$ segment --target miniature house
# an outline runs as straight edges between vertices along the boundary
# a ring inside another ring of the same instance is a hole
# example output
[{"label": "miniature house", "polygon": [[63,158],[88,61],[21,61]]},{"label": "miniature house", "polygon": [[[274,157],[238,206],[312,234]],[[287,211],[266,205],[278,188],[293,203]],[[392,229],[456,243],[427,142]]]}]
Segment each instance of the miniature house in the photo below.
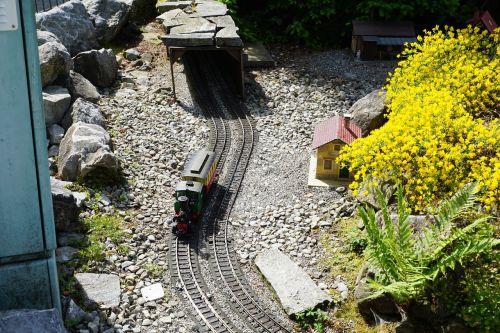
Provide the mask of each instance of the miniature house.
[{"label": "miniature house", "polygon": [[339,152],[344,145],[352,143],[356,139],[360,137],[362,132],[360,128],[351,121],[350,115],[335,116],[324,121],[316,125],[313,138],[312,149],[315,150],[316,158],[316,178],[321,179],[352,179],[353,175],[349,172],[348,168],[341,168],[337,160]]},{"label": "miniature house", "polygon": [[416,41],[416,36],[414,26],[412,22],[408,21],[391,22],[385,21],[352,21],[352,42],[351,47],[354,54],[362,60],[387,59],[394,59],[396,55],[402,51],[406,42],[410,43]]}]

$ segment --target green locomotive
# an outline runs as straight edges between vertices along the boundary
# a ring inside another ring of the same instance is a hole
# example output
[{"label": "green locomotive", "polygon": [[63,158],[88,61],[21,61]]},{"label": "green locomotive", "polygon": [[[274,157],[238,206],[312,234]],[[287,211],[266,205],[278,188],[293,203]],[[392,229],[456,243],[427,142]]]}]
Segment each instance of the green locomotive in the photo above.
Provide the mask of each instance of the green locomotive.
[{"label": "green locomotive", "polygon": [[175,215],[173,219],[174,224],[171,231],[177,236],[184,235],[189,231],[189,225],[193,222],[198,221],[202,213],[203,205],[216,176],[216,159],[214,151],[200,150],[193,154],[186,164],[181,176],[181,181],[177,184],[174,196],[175,200],[174,207]]}]

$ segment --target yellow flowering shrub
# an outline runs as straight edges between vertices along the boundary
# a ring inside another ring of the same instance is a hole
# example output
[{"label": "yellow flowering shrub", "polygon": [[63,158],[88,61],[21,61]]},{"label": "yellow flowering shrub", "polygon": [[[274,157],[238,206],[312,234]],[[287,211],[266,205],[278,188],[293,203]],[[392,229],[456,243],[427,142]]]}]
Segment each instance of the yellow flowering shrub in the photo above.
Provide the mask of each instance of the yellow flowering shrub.
[{"label": "yellow flowering shrub", "polygon": [[481,199],[488,210],[498,210],[500,201],[500,125],[497,108],[500,100],[500,33],[491,36],[472,27],[460,30],[445,27],[444,31],[436,28],[419,38],[417,43],[411,44],[402,54],[405,58],[389,78],[387,86],[388,122],[365,138],[358,139],[341,151],[340,161],[355,173],[355,180],[350,186],[357,192],[364,181],[364,187],[375,187],[382,182],[403,182],[410,205],[414,211],[426,211],[440,199],[450,196],[465,184],[474,180],[478,180],[483,193]]}]

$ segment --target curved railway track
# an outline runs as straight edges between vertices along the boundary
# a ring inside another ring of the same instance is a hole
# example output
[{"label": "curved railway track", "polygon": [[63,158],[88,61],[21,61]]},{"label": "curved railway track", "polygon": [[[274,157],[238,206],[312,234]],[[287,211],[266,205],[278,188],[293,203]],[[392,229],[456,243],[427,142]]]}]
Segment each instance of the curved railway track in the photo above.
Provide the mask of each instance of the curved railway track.
[{"label": "curved railway track", "polygon": [[[210,149],[216,152],[217,160],[217,172],[221,177],[216,185],[212,189],[202,222],[203,229],[197,229],[189,239],[173,239],[171,248],[172,280],[178,280],[186,296],[204,325],[209,332],[239,332],[243,330],[251,332],[291,332],[265,311],[247,282],[234,255],[229,234],[229,217],[242,183],[256,140],[255,132],[252,121],[245,113],[236,97],[232,94],[228,94],[232,89],[218,71],[222,67],[214,65],[212,57],[192,54],[185,56],[185,65],[196,102],[210,121]],[[211,294],[200,271],[199,258],[200,240],[206,242],[205,246],[209,251],[212,274],[223,282],[224,290],[231,299],[231,309],[236,309],[236,314],[244,325],[234,325],[229,318],[207,294]],[[231,150],[233,154],[229,163],[227,161]],[[231,129],[230,121],[233,125]]]}]

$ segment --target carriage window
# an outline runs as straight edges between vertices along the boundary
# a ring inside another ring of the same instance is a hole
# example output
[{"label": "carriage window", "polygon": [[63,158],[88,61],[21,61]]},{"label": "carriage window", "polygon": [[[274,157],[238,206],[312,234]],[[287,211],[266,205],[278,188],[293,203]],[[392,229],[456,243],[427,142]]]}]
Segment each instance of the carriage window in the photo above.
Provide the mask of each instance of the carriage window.
[{"label": "carriage window", "polygon": [[331,159],[325,159],[324,162],[324,169],[327,170],[332,170],[332,166],[333,164]]}]

